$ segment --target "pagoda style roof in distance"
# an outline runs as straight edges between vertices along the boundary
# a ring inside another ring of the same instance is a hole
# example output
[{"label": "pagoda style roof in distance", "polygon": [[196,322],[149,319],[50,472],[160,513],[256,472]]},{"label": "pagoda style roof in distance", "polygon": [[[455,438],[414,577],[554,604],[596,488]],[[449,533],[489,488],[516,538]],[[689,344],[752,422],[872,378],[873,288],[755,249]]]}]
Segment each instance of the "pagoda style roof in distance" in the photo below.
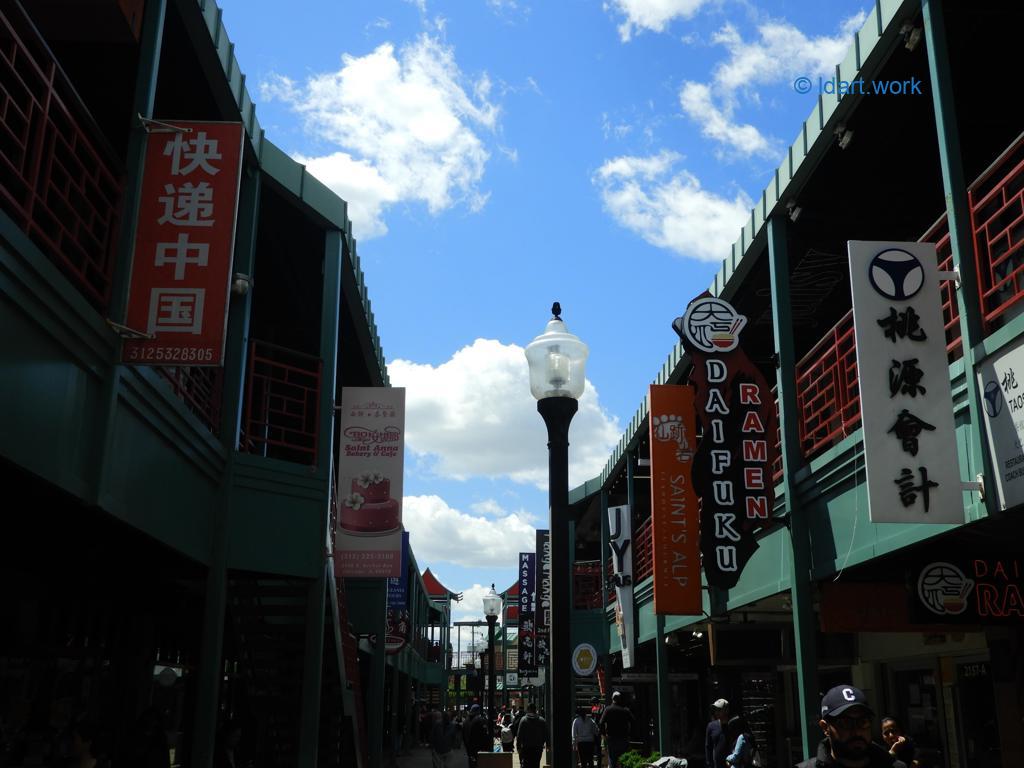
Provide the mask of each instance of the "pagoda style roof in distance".
[{"label": "pagoda style roof in distance", "polygon": [[422,574],[423,581],[427,594],[433,597],[461,599],[461,594],[453,592],[443,585],[432,573],[429,567]]}]

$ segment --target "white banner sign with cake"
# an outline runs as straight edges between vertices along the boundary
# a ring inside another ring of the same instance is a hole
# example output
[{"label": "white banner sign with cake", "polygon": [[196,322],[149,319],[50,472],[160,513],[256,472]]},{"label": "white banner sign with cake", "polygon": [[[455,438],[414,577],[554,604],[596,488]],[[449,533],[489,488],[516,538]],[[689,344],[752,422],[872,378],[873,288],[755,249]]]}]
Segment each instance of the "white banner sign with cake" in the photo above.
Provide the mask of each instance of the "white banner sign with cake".
[{"label": "white banner sign with cake", "polygon": [[405,421],[405,388],[379,387],[345,387],[342,391],[337,497],[338,522],[334,557],[336,575],[346,577],[383,578],[400,577],[402,544],[401,512]]}]

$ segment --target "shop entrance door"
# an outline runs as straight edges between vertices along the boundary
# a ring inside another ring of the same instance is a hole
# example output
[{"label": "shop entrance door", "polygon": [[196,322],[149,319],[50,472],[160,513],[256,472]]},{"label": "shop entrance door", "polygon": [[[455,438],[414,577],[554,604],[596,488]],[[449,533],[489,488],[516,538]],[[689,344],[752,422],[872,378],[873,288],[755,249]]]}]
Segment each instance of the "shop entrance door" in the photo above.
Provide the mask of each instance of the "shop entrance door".
[{"label": "shop entrance door", "polygon": [[958,661],[956,668],[956,716],[960,754],[961,768],[1001,768],[1002,764],[994,693],[990,671],[990,663],[986,660]]},{"label": "shop entrance door", "polygon": [[938,676],[933,665],[926,668],[909,668],[893,667],[891,678],[891,700],[897,704],[895,715],[903,720],[907,733],[916,744],[921,765],[927,768],[950,768],[944,746],[944,714]]}]

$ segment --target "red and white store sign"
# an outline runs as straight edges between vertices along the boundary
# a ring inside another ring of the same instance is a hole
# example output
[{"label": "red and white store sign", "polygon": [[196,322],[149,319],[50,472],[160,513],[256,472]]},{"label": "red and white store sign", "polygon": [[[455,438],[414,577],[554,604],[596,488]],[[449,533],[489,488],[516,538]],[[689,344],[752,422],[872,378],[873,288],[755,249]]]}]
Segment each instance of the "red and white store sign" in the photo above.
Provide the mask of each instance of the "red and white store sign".
[{"label": "red and white store sign", "polygon": [[204,123],[172,121],[177,131],[148,134],[125,325],[154,338],[125,340],[122,349],[122,363],[152,365],[218,366],[222,365],[241,167],[243,132],[241,123]]}]

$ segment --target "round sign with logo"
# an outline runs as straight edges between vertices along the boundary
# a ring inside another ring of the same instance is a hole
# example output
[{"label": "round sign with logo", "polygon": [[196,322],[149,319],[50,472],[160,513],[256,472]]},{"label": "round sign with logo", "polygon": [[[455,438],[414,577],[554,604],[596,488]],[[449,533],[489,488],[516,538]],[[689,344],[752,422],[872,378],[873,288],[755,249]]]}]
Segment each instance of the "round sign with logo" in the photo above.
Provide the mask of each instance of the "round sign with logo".
[{"label": "round sign with logo", "polygon": [[590,676],[596,671],[598,658],[596,650],[593,645],[586,643],[582,643],[576,647],[572,655],[572,663],[575,673],[580,676]]}]

